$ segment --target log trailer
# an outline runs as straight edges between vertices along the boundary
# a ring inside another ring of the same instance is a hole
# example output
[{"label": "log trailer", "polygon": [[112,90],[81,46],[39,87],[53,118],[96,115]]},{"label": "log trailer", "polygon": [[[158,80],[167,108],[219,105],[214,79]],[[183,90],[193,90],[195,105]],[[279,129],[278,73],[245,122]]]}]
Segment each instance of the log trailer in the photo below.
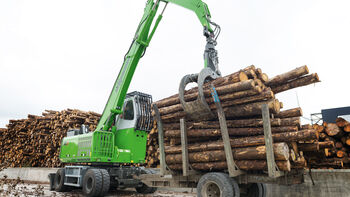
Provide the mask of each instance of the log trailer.
[{"label": "log trailer", "polygon": [[[217,109],[217,114],[212,113],[205,99],[203,91],[203,84],[221,76],[218,66],[218,56],[215,48],[220,31],[220,26],[211,21],[211,16],[207,4],[199,0],[148,0],[143,15],[128,51],[124,57],[124,61],[99,122],[95,131],[90,132],[88,127],[83,125],[79,130],[69,130],[66,137],[62,140],[60,152],[60,159],[66,166],[49,175],[51,188],[59,192],[68,191],[73,188],[82,188],[84,196],[104,196],[112,188],[135,188],[140,193],[154,193],[157,187],[197,187],[198,196],[240,196],[240,189],[247,196],[266,196],[265,182],[292,184],[301,183],[303,173],[299,171],[287,174],[280,172],[276,166],[274,158],[268,107],[263,108],[265,138],[267,150],[268,174],[253,174],[239,170],[234,162],[230,145],[225,118],[215,87],[211,86],[212,93]],[[168,3],[176,4],[195,12],[204,29],[203,33],[206,38],[206,44],[204,54],[204,67],[200,73],[187,75],[181,80],[179,91],[179,97],[184,110],[188,114],[187,118],[198,120],[210,117],[214,117],[219,119],[228,167],[227,171],[206,173],[191,170],[188,160],[186,126],[186,119],[180,119],[183,166],[183,173],[169,171],[165,161],[163,130],[162,123],[157,108],[154,104],[153,109],[156,114],[159,133],[160,161],[161,169],[150,169],[135,166],[145,163],[147,136],[153,125],[152,106],[152,99],[150,95],[138,92],[127,93],[127,91],[139,60],[143,57],[158,26]],[[198,99],[191,102],[185,102],[184,95],[186,85],[192,82],[198,83]],[[159,7],[161,3],[165,3],[163,9],[151,28]]]}]

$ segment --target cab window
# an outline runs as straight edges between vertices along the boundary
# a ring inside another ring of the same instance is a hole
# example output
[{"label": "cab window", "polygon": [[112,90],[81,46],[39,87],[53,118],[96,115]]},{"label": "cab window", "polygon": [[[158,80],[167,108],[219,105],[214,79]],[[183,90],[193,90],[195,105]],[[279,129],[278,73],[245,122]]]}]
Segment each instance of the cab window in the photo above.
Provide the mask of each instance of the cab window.
[{"label": "cab window", "polygon": [[123,114],[122,118],[123,116],[123,119],[128,120],[133,120],[134,118],[134,111],[133,102],[134,101],[131,100],[127,101],[127,102],[124,108]]}]

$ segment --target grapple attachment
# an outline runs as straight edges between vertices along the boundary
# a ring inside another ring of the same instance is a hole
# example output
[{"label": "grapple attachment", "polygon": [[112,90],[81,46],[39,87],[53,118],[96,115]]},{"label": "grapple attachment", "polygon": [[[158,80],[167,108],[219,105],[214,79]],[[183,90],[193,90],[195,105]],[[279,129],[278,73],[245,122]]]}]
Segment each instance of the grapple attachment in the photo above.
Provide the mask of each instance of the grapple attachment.
[{"label": "grapple attachment", "polygon": [[[204,83],[208,82],[215,79],[219,77],[219,75],[211,69],[209,68],[203,68],[200,73],[196,74],[190,74],[183,77],[180,83],[179,90],[179,98],[184,111],[186,112],[186,117],[187,119],[198,120],[202,120],[206,119],[215,118],[216,116],[211,110],[209,106],[206,101],[203,88]],[[198,84],[198,96],[196,100],[187,102],[185,99],[185,89],[187,85],[187,84],[195,82]]]}]

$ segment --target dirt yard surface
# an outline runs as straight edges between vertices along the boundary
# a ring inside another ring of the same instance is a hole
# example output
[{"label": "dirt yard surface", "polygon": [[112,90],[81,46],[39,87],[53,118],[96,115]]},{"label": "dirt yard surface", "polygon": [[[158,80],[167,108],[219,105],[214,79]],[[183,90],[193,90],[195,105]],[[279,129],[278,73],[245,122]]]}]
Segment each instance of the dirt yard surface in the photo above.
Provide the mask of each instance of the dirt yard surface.
[{"label": "dirt yard surface", "polygon": [[[47,184],[32,183],[24,182],[18,179],[16,180],[0,179],[0,197],[10,197],[14,196],[19,197],[32,197],[43,196],[47,197],[51,196],[56,197],[78,197],[83,196],[81,190],[77,190],[70,192],[66,192],[62,193],[51,191],[49,189],[49,185]],[[136,193],[136,191],[131,189],[126,190],[110,191],[107,196],[108,197],[118,196],[119,197],[194,197],[197,195],[192,192],[177,192],[161,190],[153,194],[144,195]]]}]

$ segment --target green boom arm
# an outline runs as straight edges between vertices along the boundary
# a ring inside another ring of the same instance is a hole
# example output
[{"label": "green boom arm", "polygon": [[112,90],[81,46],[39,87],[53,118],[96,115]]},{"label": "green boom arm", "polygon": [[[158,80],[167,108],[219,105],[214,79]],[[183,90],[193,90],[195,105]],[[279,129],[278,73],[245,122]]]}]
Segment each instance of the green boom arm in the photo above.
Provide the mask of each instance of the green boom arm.
[{"label": "green boom arm", "polygon": [[135,70],[140,59],[143,55],[151,40],[158,25],[162,18],[162,12],[158,17],[151,32],[151,26],[158,9],[160,1],[167,3],[169,2],[181,6],[190,10],[194,11],[207,32],[213,32],[210,20],[210,13],[206,4],[200,0],[157,0],[157,3],[152,0],[148,0],[144,10],[144,14],[138,27],[131,45],[126,55],[125,54],[123,65],[119,73],[109,97],[108,101],[105,107],[100,120],[96,129],[98,131],[108,131],[112,126],[117,115],[122,113],[122,109],[124,101],[126,95]]}]

